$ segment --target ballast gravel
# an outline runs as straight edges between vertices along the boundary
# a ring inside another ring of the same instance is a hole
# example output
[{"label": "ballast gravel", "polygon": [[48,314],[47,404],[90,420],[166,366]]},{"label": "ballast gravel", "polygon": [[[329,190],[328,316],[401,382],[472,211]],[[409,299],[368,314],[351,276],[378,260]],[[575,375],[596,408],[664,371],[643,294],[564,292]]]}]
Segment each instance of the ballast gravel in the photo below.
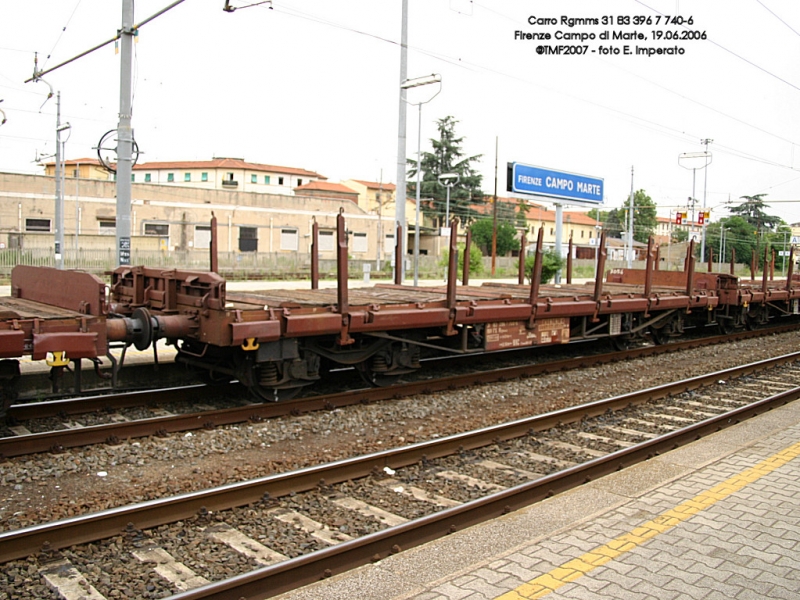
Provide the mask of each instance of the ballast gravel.
[{"label": "ballast gravel", "polygon": [[443,436],[550,411],[796,351],[800,341],[800,333],[786,333],[773,336],[517,380],[401,399],[261,422],[126,441],[114,446],[104,445],[72,449],[60,454],[43,454],[8,459],[0,464],[0,531],[4,531],[109,508],[254,478]]}]

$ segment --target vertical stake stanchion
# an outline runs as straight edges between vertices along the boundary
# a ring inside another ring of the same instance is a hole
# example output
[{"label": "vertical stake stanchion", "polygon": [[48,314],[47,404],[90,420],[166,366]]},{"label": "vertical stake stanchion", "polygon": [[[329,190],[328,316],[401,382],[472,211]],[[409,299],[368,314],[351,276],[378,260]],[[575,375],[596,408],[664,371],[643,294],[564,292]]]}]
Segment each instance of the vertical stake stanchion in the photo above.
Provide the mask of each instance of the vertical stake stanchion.
[{"label": "vertical stake stanchion", "polygon": [[314,216],[312,226],[311,255],[311,289],[315,290],[319,288],[319,248],[318,244],[319,238],[319,227]]},{"label": "vertical stake stanchion", "polygon": [[529,322],[529,327],[533,327],[539,295],[541,277],[543,265],[543,242],[544,228],[540,227],[537,238],[533,271],[531,277],[531,285],[530,289],[529,302],[531,306],[531,316]]},{"label": "vertical stake stanchion", "polygon": [[776,258],[776,253],[774,249],[772,251],[772,255],[770,263],[770,281],[774,280],[774,269]]},{"label": "vertical stake stanchion", "polygon": [[218,257],[218,243],[217,222],[217,218],[212,210],[211,229],[211,237],[209,249],[210,253],[210,271],[219,274]]},{"label": "vertical stake stanchion", "polygon": [[463,262],[462,285],[467,286],[469,282],[470,259],[470,255],[472,239],[472,234],[470,229],[467,229],[466,239]]},{"label": "vertical stake stanchion", "polygon": [[794,260],[793,261],[794,253],[794,246],[790,246],[789,264],[787,274],[786,290],[791,294],[792,290],[792,283]]},{"label": "vertical stake stanchion", "polygon": [[342,321],[338,344],[343,346],[351,344],[355,341],[349,335],[349,309],[348,286],[348,254],[347,233],[345,227],[345,220],[343,214],[344,209],[342,207],[337,217],[337,240],[338,244],[337,255],[337,291],[338,311],[341,315]]},{"label": "vertical stake stanchion", "polygon": [[735,273],[735,264],[736,252],[734,247],[731,247],[731,254],[730,271],[730,275],[734,275]]},{"label": "vertical stake stanchion", "polygon": [[649,299],[652,289],[654,257],[654,240],[651,235],[648,240],[646,263],[645,277],[644,296]]},{"label": "vertical stake stanchion", "polygon": [[595,313],[591,321],[597,323],[603,287],[603,281],[606,258],[607,258],[606,237],[606,232],[602,230],[599,240],[599,246],[597,254],[597,261],[593,299],[595,303]]},{"label": "vertical stake stanchion", "polygon": [[573,234],[571,231],[568,246],[567,269],[566,280],[567,284],[572,284],[572,279],[573,257],[572,259],[573,251]]},{"label": "vertical stake stanchion", "polygon": [[686,263],[687,267],[686,272],[686,295],[690,297],[692,296],[694,283],[695,257],[694,256],[695,242],[693,239],[689,244],[687,251]]},{"label": "vertical stake stanchion", "polygon": [[519,261],[518,270],[518,284],[523,286],[524,282],[526,257],[526,255],[527,227],[526,230],[522,232],[520,243]]},{"label": "vertical stake stanchion", "polygon": [[765,247],[764,256],[763,270],[762,283],[762,293],[766,296],[768,288],[768,277],[769,273],[768,254],[769,250],[768,247]]}]

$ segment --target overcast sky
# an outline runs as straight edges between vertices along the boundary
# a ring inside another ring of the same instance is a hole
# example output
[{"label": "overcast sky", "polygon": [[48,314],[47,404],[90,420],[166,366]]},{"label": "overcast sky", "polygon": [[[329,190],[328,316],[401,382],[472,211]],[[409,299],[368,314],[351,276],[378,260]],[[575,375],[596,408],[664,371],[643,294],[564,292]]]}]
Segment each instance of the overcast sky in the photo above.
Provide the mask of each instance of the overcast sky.
[{"label": "overcast sky", "polygon": [[[712,220],[725,215],[724,204],[746,195],[766,193],[771,212],[792,223],[800,219],[800,1],[790,0],[409,0],[408,77],[442,74],[441,92],[422,108],[422,151],[429,150],[437,119],[454,115],[468,155],[483,155],[478,166],[486,193],[493,193],[497,162],[499,195],[505,195],[505,164],[511,160],[605,179],[605,208],[621,206],[633,185],[652,196],[663,216],[685,205],[692,193],[693,171],[679,165],[679,154],[704,151],[701,140],[710,138],[711,165],[696,172],[695,197],[712,208]],[[139,161],[206,160],[219,155],[313,170],[335,181],[352,178],[396,183],[401,0],[279,0],[245,9],[246,0],[230,0],[236,11],[223,12],[224,0],[187,0],[141,28],[134,56],[133,128],[142,154]],[[39,69],[47,69],[113,37],[121,23],[121,0],[3,0],[0,10],[0,104],[8,121],[0,129],[0,172],[41,173],[35,157],[55,152],[56,103],[45,83],[24,83],[33,72],[35,51],[39,53]],[[70,124],[66,158],[91,157],[101,136],[118,125],[119,59],[112,44],[43,77],[61,96],[61,120]],[[644,34],[647,40],[555,40],[557,33],[600,35],[604,31]],[[539,45],[587,45],[585,56],[539,55],[535,48]],[[170,0],[135,0],[135,23],[170,5]],[[624,55],[624,46],[683,49],[681,55]],[[417,149],[417,107],[409,107],[407,156],[414,157]],[[562,26],[561,17],[597,18],[612,17],[614,25]],[[514,40],[516,31],[551,34],[551,41]],[[437,88],[428,86],[408,91],[411,102],[427,99]],[[558,25],[529,25],[529,17],[558,19]],[[693,24],[664,24],[665,17],[676,15]],[[632,25],[638,17],[662,18],[660,23]],[[617,48],[619,55],[600,55],[599,46]],[[706,40],[666,40],[673,33]]]}]

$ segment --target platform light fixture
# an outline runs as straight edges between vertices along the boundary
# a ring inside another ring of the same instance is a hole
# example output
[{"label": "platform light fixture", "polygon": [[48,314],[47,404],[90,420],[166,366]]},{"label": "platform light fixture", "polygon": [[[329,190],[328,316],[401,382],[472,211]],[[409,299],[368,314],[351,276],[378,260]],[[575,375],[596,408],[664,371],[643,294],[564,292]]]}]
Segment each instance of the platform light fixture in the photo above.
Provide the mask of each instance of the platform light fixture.
[{"label": "platform light fixture", "polygon": [[440,74],[432,74],[430,75],[411,79],[407,79],[400,85],[400,89],[408,89],[438,83],[439,87],[435,94],[426,100],[418,102],[410,102],[406,100],[408,104],[417,106],[419,114],[418,125],[418,142],[417,157],[416,180],[416,199],[415,203],[416,207],[415,224],[414,267],[414,285],[417,286],[419,279],[419,249],[420,237],[419,233],[420,223],[420,183],[421,161],[421,115],[422,105],[431,101],[441,92],[441,83],[442,79]]}]

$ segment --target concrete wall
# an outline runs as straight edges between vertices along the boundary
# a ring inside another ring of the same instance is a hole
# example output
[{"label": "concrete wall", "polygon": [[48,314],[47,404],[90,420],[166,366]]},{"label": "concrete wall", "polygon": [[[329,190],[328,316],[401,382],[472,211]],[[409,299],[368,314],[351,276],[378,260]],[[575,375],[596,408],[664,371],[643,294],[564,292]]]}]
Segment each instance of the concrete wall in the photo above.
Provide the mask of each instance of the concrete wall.
[{"label": "concrete wall", "polygon": [[[257,233],[257,252],[310,252],[312,225],[315,219],[322,231],[335,231],[337,214],[342,210],[350,236],[350,255],[355,259],[375,260],[379,257],[378,216],[370,214],[349,201],[181,187],[172,187],[135,183],[132,187],[131,225],[134,244],[155,245],[158,249],[172,251],[207,247],[208,232],[203,229],[209,227],[213,211],[218,219],[219,252],[239,252],[242,228],[252,228]],[[55,184],[54,177],[0,173],[0,249],[16,245],[39,247],[44,244],[42,234],[54,232]],[[64,213],[65,247],[71,247],[77,233],[82,248],[103,248],[116,242],[113,224],[116,211],[115,182],[86,179],[66,178]],[[391,217],[383,217],[383,232],[393,231],[394,227]],[[31,225],[41,225],[49,220],[49,231],[31,231]],[[320,253],[322,258],[335,258],[335,246]],[[287,244],[289,230],[294,232],[295,244]],[[155,238],[155,242],[137,240],[136,237]],[[380,258],[385,257],[381,245]]]}]

